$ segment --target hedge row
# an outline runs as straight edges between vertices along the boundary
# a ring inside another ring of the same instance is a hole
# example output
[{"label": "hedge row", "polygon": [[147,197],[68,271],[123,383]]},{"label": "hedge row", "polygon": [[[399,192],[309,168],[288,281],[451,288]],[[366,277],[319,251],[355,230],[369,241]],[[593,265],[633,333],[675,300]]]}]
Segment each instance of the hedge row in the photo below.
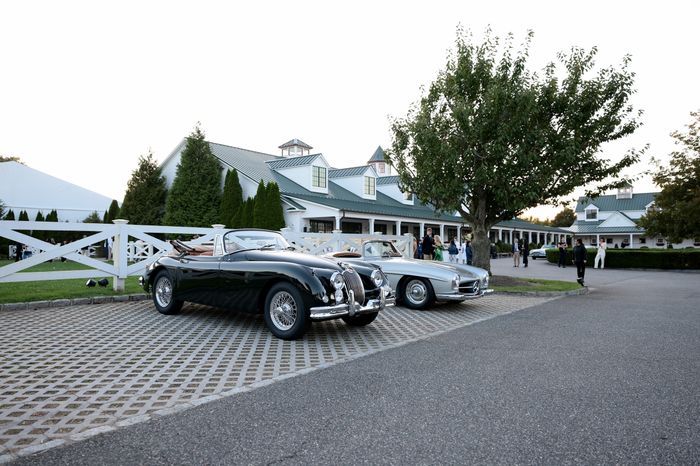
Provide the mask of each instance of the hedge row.
[{"label": "hedge row", "polygon": [[[700,269],[700,249],[684,249],[680,250],[668,249],[607,249],[605,260],[605,267],[616,268],[645,268],[668,269]],[[548,249],[546,252],[548,261],[552,263],[558,263],[559,257],[559,249]],[[587,266],[593,266],[597,250],[593,248],[587,248]],[[567,265],[572,263],[572,251],[570,247],[567,251]]]}]

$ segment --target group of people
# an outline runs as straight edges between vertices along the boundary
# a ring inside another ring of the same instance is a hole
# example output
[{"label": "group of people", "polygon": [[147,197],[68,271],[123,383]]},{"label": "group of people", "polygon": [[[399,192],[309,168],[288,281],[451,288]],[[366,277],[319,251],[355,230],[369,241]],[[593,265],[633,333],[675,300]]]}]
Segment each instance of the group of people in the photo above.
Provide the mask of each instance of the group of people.
[{"label": "group of people", "polygon": [[[584,286],[584,281],[587,257],[587,250],[580,238],[577,238],[576,243],[573,249],[573,260],[577,270],[577,282],[582,286]],[[597,248],[597,252],[594,261],[594,268],[604,268],[605,258],[607,245],[607,241],[602,237],[599,241]],[[560,253],[559,262],[559,266],[565,267],[566,250],[565,245],[562,249],[562,243],[560,243],[559,249]]]},{"label": "group of people", "polygon": [[528,267],[529,250],[529,246],[528,242],[521,239],[514,239],[511,248],[512,256],[513,254],[514,267],[520,267],[521,257],[522,255],[522,262],[524,267]]},{"label": "group of people", "polygon": [[447,248],[445,247],[441,238],[439,235],[433,235],[432,228],[428,227],[422,241],[418,242],[414,240],[414,258],[428,260],[444,261],[444,257],[445,249],[447,252],[449,262],[456,263],[461,263],[471,265],[473,258],[473,251],[470,240],[457,243],[457,238],[452,238]]}]

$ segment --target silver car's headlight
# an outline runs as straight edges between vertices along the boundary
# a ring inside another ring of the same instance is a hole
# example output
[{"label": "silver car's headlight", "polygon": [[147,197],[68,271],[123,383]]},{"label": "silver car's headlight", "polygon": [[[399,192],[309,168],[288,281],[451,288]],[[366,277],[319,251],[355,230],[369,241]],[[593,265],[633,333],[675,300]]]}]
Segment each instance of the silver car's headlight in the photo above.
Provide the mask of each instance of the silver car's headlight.
[{"label": "silver car's headlight", "polygon": [[482,280],[482,288],[484,289],[488,289],[489,281],[489,277],[487,274]]},{"label": "silver car's headlight", "polygon": [[379,270],[373,270],[370,277],[375,286],[378,287],[382,286],[382,285],[384,281],[382,274]]},{"label": "silver car's headlight", "polygon": [[452,281],[452,287],[454,290],[458,290],[460,284],[461,278],[459,274],[458,274],[456,275],[455,275]]},{"label": "silver car's headlight", "polygon": [[342,274],[338,272],[334,272],[330,278],[332,285],[335,289],[335,290],[339,290],[343,288],[345,284],[344,278],[343,278]]}]

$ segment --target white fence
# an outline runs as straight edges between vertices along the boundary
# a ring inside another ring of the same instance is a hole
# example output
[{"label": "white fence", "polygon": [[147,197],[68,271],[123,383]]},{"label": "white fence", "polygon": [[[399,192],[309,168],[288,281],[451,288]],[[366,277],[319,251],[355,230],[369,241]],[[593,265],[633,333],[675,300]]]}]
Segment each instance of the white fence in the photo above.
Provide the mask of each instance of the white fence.
[{"label": "white fence", "polygon": [[[113,224],[70,223],[25,221],[0,221],[0,236],[23,246],[33,253],[25,259],[0,267],[0,283],[86,278],[113,277],[113,289],[123,291],[126,277],[142,274],[146,267],[163,255],[172,250],[172,245],[152,235],[160,234],[201,235],[190,243],[199,244],[212,241],[215,235],[224,233],[223,225],[214,225],[210,228],[156,226],[150,225],[131,225],[125,220],[115,220]],[[300,251],[317,255],[333,251],[360,250],[362,243],[370,239],[386,239],[392,241],[405,257],[413,257],[412,235],[401,236],[344,234],[338,231],[331,233],[297,233],[285,228],[282,232],[286,239]],[[81,232],[85,237],[66,244],[54,244],[34,237],[24,231],[61,232]],[[44,272],[30,272],[25,270],[43,263],[61,259],[62,257],[90,268],[79,270]],[[95,258],[96,246],[102,246],[110,238],[112,246],[112,261]]]},{"label": "white fence", "polygon": [[[70,223],[25,221],[0,221],[0,236],[28,247],[34,253],[28,258],[0,267],[0,283],[53,280],[76,278],[93,278],[109,276],[114,277],[113,286],[115,290],[123,290],[125,277],[141,274],[145,268],[159,257],[173,249],[170,244],[151,234],[169,234],[202,235],[192,242],[196,244],[211,241],[217,232],[222,232],[223,224],[209,228],[153,226],[145,225],[129,225],[126,220],[115,220],[113,224]],[[80,232],[84,234],[84,238],[62,245],[44,241],[27,234],[22,231],[59,231]],[[62,258],[90,267],[89,269],[51,272],[25,272],[32,266]],[[95,245],[103,245],[108,238],[112,238],[112,262],[101,260],[82,253]]]}]

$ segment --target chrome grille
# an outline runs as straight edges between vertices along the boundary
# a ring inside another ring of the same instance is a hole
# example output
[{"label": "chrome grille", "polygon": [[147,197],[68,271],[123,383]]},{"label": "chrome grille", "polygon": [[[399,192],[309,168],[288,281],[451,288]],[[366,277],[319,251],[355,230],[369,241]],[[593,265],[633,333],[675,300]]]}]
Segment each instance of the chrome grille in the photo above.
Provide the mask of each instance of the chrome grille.
[{"label": "chrome grille", "polygon": [[361,278],[355,270],[351,269],[347,269],[342,272],[342,274],[348,288],[348,290],[354,291],[355,301],[361,304],[364,304],[365,298],[365,294],[364,289]]}]

